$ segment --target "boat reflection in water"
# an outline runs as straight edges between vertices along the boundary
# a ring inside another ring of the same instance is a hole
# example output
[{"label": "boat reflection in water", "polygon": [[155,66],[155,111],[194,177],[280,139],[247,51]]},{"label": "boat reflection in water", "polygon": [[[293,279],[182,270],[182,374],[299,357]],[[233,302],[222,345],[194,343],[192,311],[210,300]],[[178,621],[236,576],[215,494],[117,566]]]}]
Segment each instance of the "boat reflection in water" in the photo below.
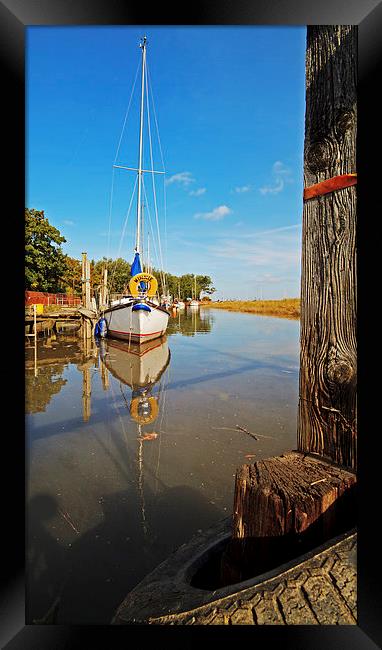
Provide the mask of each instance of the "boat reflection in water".
[{"label": "boat reflection in water", "polygon": [[[156,440],[160,434],[160,426],[157,422],[164,405],[166,382],[161,380],[170,362],[171,355],[166,337],[161,337],[138,346],[132,345],[128,342],[112,339],[103,339],[99,341],[99,354],[100,362],[104,366],[102,375],[105,376],[105,368],[120,382],[131,388],[131,398],[130,403],[124,394],[124,398],[132,419],[137,424],[138,454],[138,488],[141,504],[141,521],[144,534],[148,531],[147,527],[143,486],[143,443],[147,441]],[[153,431],[151,425],[156,422],[157,431]]]},{"label": "boat reflection in water", "polygon": [[170,361],[170,353],[166,336],[142,344],[138,347],[123,341],[112,339],[101,339],[99,343],[100,351],[100,359],[115,378],[127,385],[135,392],[141,392],[153,387],[159,380]]}]

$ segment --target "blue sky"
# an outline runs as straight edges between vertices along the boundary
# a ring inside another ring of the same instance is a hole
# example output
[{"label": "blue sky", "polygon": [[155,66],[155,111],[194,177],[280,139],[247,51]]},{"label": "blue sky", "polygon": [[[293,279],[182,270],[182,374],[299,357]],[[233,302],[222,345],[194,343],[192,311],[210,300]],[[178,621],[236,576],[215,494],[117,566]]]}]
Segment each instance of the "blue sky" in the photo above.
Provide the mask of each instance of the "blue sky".
[{"label": "blue sky", "polygon": [[[150,109],[155,169],[166,169],[166,176],[156,175],[159,182],[157,198],[165,269],[174,274],[194,273],[211,275],[217,291],[214,297],[239,299],[297,297],[300,291],[300,270],[305,100],[305,49],[306,29],[302,26],[245,26],[172,26],[28,27],[26,55],[26,206],[44,211],[49,220],[68,239],[62,250],[78,260],[84,250],[93,259],[121,256],[132,262],[134,244],[135,206],[128,210],[137,174],[112,167],[114,162],[136,168],[138,156],[138,129],[139,73],[132,93],[141,55],[139,44],[142,35],[148,35],[147,61],[154,103]],[[145,229],[155,231],[155,212],[146,207]],[[151,254],[156,267],[154,236],[151,232]],[[145,165],[149,165],[149,146],[145,141]],[[144,178],[149,199],[151,174]],[[165,211],[160,211],[165,189]],[[121,240],[126,214],[129,218]]]}]

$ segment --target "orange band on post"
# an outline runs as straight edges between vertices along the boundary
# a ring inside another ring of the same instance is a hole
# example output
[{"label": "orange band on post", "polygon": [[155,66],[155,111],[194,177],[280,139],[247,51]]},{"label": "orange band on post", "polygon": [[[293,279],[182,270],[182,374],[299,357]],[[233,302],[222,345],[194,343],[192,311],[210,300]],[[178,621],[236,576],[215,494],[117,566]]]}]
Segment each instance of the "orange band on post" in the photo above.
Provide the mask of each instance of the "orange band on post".
[{"label": "orange band on post", "polygon": [[357,184],[357,173],[351,173],[337,176],[313,185],[309,187],[304,189],[303,199],[306,200],[329,193],[336,190],[345,188]]}]

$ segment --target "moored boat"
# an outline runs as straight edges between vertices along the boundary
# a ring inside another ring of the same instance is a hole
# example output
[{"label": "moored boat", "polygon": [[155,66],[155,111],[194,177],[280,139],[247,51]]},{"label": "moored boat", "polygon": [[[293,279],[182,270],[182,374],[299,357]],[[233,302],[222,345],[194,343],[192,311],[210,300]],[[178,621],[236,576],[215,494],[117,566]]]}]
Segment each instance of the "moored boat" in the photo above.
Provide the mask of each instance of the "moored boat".
[{"label": "moored boat", "polygon": [[[157,293],[158,283],[156,277],[149,272],[143,272],[141,260],[141,251],[143,251],[143,176],[143,172],[160,173],[152,169],[143,168],[143,137],[145,94],[145,90],[147,82],[146,55],[147,40],[145,36],[140,45],[142,52],[142,66],[141,89],[139,143],[138,169],[136,169],[138,186],[135,252],[134,260],[131,269],[131,279],[129,283],[129,292],[119,300],[112,303],[102,311],[102,326],[98,329],[102,336],[108,336],[112,338],[121,339],[140,344],[163,336],[166,331],[170,315],[167,310],[168,302],[162,301],[160,305]],[[149,127],[148,132],[151,138]],[[148,269],[150,268],[148,259]]]},{"label": "moored boat", "polygon": [[140,344],[160,337],[164,335],[168,326],[169,313],[166,309],[144,298],[138,300],[128,297],[125,303],[110,308],[104,311],[104,317],[106,321],[107,329],[107,335],[113,338],[131,341]]},{"label": "moored boat", "polygon": [[199,302],[197,299],[196,276],[195,275],[194,280],[194,284],[193,297],[189,303],[189,307],[198,308],[199,306]]}]

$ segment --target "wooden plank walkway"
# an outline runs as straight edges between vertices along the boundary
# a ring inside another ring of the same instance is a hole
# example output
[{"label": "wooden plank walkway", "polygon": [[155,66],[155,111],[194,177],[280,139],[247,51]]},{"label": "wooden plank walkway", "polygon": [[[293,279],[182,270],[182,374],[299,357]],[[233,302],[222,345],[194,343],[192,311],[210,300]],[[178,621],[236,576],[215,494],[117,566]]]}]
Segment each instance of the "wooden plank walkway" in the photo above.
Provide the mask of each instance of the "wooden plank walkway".
[{"label": "wooden plank walkway", "polygon": [[[64,331],[75,326],[80,327],[85,321],[93,326],[97,318],[96,313],[92,310],[86,309],[81,306],[79,307],[62,307],[56,311],[50,311],[36,316],[36,322],[37,332],[41,332],[51,330]],[[34,321],[33,313],[31,316],[30,310],[25,310],[25,333],[33,333]]]}]

